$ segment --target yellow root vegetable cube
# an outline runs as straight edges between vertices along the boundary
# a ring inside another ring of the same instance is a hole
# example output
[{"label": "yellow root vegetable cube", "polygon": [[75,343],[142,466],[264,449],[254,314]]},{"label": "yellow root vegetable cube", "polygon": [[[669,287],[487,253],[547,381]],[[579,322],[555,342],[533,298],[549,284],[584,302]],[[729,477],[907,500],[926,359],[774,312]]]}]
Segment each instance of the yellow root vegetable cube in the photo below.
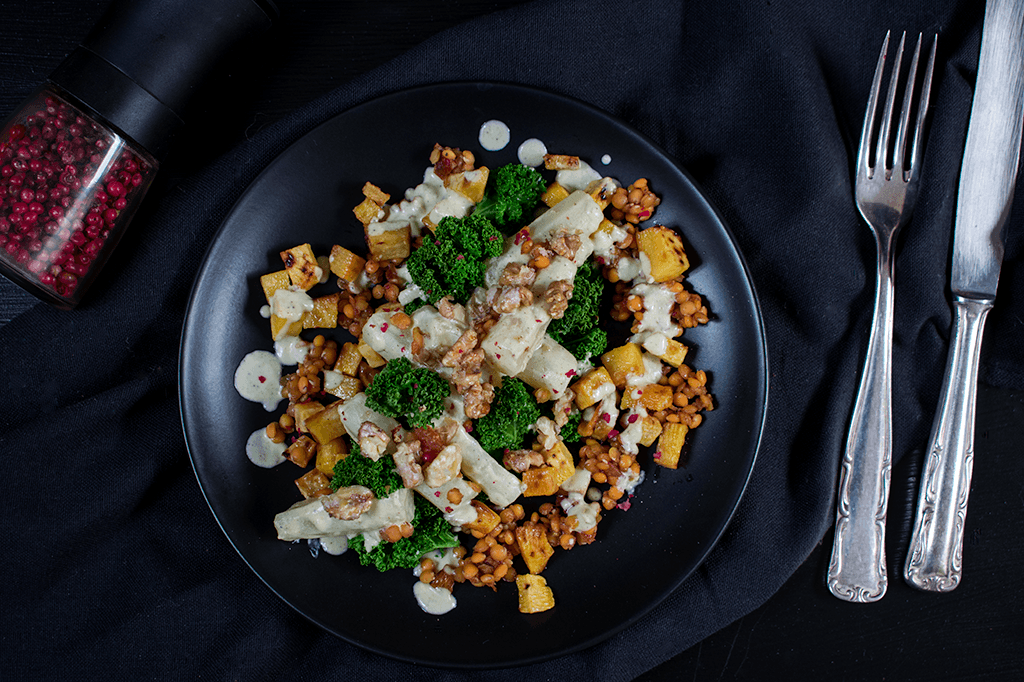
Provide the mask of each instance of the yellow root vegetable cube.
[{"label": "yellow root vegetable cube", "polygon": [[346,457],[349,453],[348,445],[343,437],[339,437],[326,443],[319,445],[317,449],[316,462],[316,469],[329,478],[333,478],[335,465]]},{"label": "yellow root vegetable cube", "polygon": [[642,435],[638,442],[645,447],[652,445],[662,432],[663,428],[662,424],[656,417],[650,416],[645,416],[642,421]]},{"label": "yellow root vegetable cube", "polygon": [[305,499],[322,496],[332,492],[330,485],[331,479],[326,476],[318,469],[315,467],[294,482]]},{"label": "yellow root vegetable cube", "polygon": [[585,375],[572,387],[575,394],[577,407],[584,409],[598,402],[615,391],[615,386],[609,373],[603,366],[592,370]]},{"label": "yellow root vegetable cube", "polygon": [[269,303],[275,292],[281,289],[286,289],[290,284],[290,280],[286,270],[280,270],[275,272],[266,274],[260,277],[260,281],[268,303]]},{"label": "yellow root vegetable cube", "polygon": [[319,402],[313,401],[309,401],[301,403],[295,403],[289,407],[288,412],[294,419],[295,429],[301,433],[307,433],[308,431],[306,424],[309,419],[325,409]]},{"label": "yellow root vegetable cube", "polygon": [[531,574],[540,574],[555,551],[548,541],[544,526],[537,523],[530,522],[516,528],[516,538],[522,556]]},{"label": "yellow root vegetable cube", "polygon": [[568,190],[563,186],[556,182],[553,182],[541,196],[541,201],[550,208],[569,196]]},{"label": "yellow root vegetable cube", "polygon": [[284,318],[275,315],[271,315],[270,320],[272,337],[275,341],[287,336],[298,336],[304,327],[301,319],[290,322]]},{"label": "yellow root vegetable cube", "polygon": [[309,433],[318,444],[326,443],[340,437],[346,433],[341,417],[340,407],[343,403],[340,400],[328,406],[322,411],[306,420],[306,425]]},{"label": "yellow root vegetable cube", "polygon": [[648,410],[654,412],[665,410],[671,407],[674,393],[672,387],[667,385],[651,384],[643,388],[639,397],[641,405]]},{"label": "yellow root vegetable cube", "polygon": [[659,438],[654,458],[656,463],[667,468],[674,469],[678,467],[682,447],[689,429],[686,425],[679,423],[669,423],[665,424]]},{"label": "yellow root vegetable cube", "polygon": [[335,376],[329,383],[325,379],[324,392],[342,400],[346,400],[359,393],[362,389],[362,383],[358,378],[345,375],[340,375],[340,377]]},{"label": "yellow root vegetable cube", "polygon": [[546,465],[531,468],[523,473],[522,480],[527,487],[523,494],[527,497],[553,495],[558,491],[559,487],[575,473],[575,468],[572,455],[563,442],[559,440],[554,447],[543,452]]},{"label": "yellow root vegetable cube", "polygon": [[647,256],[651,265],[651,277],[657,282],[664,282],[678,279],[689,267],[682,240],[678,234],[670,228],[662,226],[655,226],[636,232],[638,250]]},{"label": "yellow root vegetable cube", "polygon": [[580,166],[580,157],[561,154],[546,154],[544,157],[544,166],[546,170],[578,170]]},{"label": "yellow root vegetable cube", "polygon": [[365,226],[375,221],[383,215],[382,207],[367,196],[360,204],[353,208],[353,212],[359,221]]},{"label": "yellow root vegetable cube", "polygon": [[598,205],[602,211],[608,206],[615,191],[615,185],[609,179],[603,178],[592,181],[585,190]]},{"label": "yellow root vegetable cube", "polygon": [[668,339],[665,353],[659,356],[661,360],[677,368],[684,362],[688,351],[688,347],[682,343],[674,339]]},{"label": "yellow root vegetable cube", "polygon": [[489,169],[483,166],[471,171],[465,171],[449,175],[444,181],[445,187],[460,194],[474,203],[478,203],[482,200],[485,190],[489,175]]},{"label": "yellow root vegetable cube", "polygon": [[411,251],[411,234],[410,229],[407,224],[404,228],[371,232],[367,230],[366,239],[371,255],[377,260],[401,260],[407,258]]},{"label": "yellow root vegetable cube", "polygon": [[643,352],[640,346],[634,343],[627,343],[601,355],[601,363],[607,371],[616,387],[622,389],[626,384],[627,378],[631,375],[642,376],[645,372],[643,357]]},{"label": "yellow root vegetable cube", "polygon": [[329,264],[331,271],[335,276],[348,282],[354,282],[363,271],[365,264],[365,259],[351,251],[339,245],[334,245],[329,256]]},{"label": "yellow root vegetable cube", "polygon": [[358,349],[361,355],[367,362],[371,368],[378,368],[383,366],[386,364],[386,360],[382,357],[370,346],[366,343],[360,342],[358,345]]},{"label": "yellow root vegetable cube", "polygon": [[382,206],[390,200],[391,196],[372,183],[367,181],[362,188],[362,192],[365,197],[380,206]]},{"label": "yellow root vegetable cube", "polygon": [[291,248],[280,253],[292,285],[306,292],[315,285],[319,283],[322,271],[308,243]]},{"label": "yellow root vegetable cube", "polygon": [[546,583],[546,579],[539,575],[521,574],[516,577],[516,583],[518,591],[519,612],[524,613],[536,613],[546,611],[552,608],[555,602],[552,590]]},{"label": "yellow root vegetable cube", "polygon": [[304,329],[316,328],[321,329],[336,328],[338,316],[338,302],[341,294],[335,293],[313,299],[313,309],[304,313],[301,321]]},{"label": "yellow root vegetable cube", "polygon": [[363,358],[356,343],[350,342],[345,342],[342,346],[335,365],[335,370],[349,376],[356,376],[359,365]]},{"label": "yellow root vegetable cube", "polygon": [[491,532],[500,522],[500,517],[497,512],[481,502],[476,500],[472,500],[471,504],[477,513],[477,517],[473,522],[462,525],[463,530],[472,533],[479,533],[481,537],[485,536]]}]

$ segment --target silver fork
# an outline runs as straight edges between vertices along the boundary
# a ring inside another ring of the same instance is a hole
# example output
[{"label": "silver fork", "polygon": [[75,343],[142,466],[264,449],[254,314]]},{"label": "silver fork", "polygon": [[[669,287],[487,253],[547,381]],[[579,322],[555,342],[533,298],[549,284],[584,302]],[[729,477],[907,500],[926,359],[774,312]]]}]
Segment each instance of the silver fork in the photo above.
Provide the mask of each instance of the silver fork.
[{"label": "silver fork", "polygon": [[[837,513],[833,549],[826,582],[833,595],[850,602],[874,602],[886,592],[885,530],[891,468],[891,361],[894,293],[893,279],[895,244],[899,228],[907,222],[915,203],[920,176],[922,133],[929,100],[937,38],[933,44],[920,91],[915,100],[915,90],[923,38],[920,34],[906,81],[895,141],[890,141],[906,33],[900,38],[881,119],[877,115],[881,84],[886,63],[890,36],[887,32],[879,57],[865,115],[856,164],[855,196],[857,208],[873,232],[877,248],[877,271],[874,311],[867,352],[839,474]],[[917,110],[908,157],[908,129],[912,108]]]}]

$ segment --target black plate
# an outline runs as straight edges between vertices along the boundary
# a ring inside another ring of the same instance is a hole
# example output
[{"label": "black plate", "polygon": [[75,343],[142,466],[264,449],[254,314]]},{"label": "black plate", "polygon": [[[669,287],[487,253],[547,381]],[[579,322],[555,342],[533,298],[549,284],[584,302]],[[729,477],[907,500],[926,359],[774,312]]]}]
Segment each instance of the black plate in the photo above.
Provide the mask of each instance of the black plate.
[{"label": "black plate", "polygon": [[[442,84],[395,93],[354,108],[320,125],[283,153],[249,187],[217,233],[196,279],[184,327],[180,363],[180,399],[186,440],[199,483],[215,517],[243,559],[274,592],[310,620],[350,642],[382,654],[422,664],[458,667],[500,667],[535,662],[594,645],[635,621],[661,601],[697,568],[730,521],[752,469],[762,431],[767,391],[766,350],[756,298],[742,258],[726,226],[685,173],[649,141],[611,116],[578,102],[531,89],[497,84]],[[293,480],[302,472],[288,462],[272,470],[257,469],[244,455],[248,434],[272,418],[260,405],[243,400],[233,390],[233,374],[240,359],[251,350],[272,348],[268,325],[257,311],[265,303],[258,276],[281,267],[277,252],[308,240],[318,254],[326,254],[335,242],[365,253],[361,229],[352,212],[368,179],[396,196],[421,181],[434,142],[475,150],[479,165],[495,166],[514,160],[519,143],[533,136],[544,141],[552,152],[578,154],[604,174],[629,182],[643,176],[663,199],[655,217],[685,234],[693,265],[687,280],[705,298],[715,319],[683,337],[692,348],[689,363],[708,372],[717,407],[690,437],[687,466],[671,472],[646,463],[647,480],[638,489],[628,512],[616,510],[600,523],[598,542],[555,555],[544,574],[558,602],[551,611],[530,616],[518,613],[515,585],[503,583],[497,592],[456,585],[457,609],[439,618],[421,612],[412,596],[412,572],[399,570],[383,574],[359,565],[353,554],[312,557],[307,544],[276,541],[272,517],[299,499]],[[513,141],[500,153],[482,152],[477,138],[480,125],[493,118],[508,123]]]}]

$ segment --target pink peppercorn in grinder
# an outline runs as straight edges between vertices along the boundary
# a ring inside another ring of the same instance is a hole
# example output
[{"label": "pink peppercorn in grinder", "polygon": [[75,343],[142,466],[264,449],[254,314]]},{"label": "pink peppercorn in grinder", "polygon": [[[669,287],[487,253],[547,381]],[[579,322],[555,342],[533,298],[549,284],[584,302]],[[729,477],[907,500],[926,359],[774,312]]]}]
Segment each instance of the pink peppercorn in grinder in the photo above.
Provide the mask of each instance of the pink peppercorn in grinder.
[{"label": "pink peppercorn in grinder", "polygon": [[41,299],[61,309],[74,308],[106,262],[142,200],[175,134],[183,127],[182,111],[204,76],[235,44],[268,29],[278,12],[271,0],[120,0],[113,3],[85,40],[0,129],[0,272]]}]

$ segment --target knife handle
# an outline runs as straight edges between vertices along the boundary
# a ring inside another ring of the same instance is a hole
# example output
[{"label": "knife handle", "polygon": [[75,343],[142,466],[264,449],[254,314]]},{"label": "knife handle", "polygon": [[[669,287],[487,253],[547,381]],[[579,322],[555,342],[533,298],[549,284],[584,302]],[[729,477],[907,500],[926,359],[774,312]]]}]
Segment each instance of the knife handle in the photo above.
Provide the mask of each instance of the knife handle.
[{"label": "knife handle", "polygon": [[826,583],[832,594],[845,601],[862,603],[875,602],[883,597],[887,587],[885,544],[887,505],[891,472],[891,365],[894,291],[892,277],[894,259],[891,241],[879,243],[875,308],[865,361],[855,402],[840,470],[833,547]]},{"label": "knife handle", "polygon": [[971,299],[954,296],[954,324],[940,400],[932,428],[904,575],[908,583],[923,591],[948,592],[956,588],[961,579],[964,526],[972,471],[977,377],[984,322],[994,301]]}]

